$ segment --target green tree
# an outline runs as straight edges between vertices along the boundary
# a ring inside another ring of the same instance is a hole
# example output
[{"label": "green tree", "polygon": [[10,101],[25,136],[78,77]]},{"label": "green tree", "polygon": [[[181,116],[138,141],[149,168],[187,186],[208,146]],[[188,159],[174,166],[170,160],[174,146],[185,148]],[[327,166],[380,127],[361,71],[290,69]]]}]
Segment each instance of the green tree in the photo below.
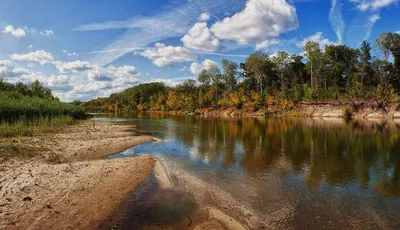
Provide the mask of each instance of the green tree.
[{"label": "green tree", "polygon": [[282,95],[284,95],[287,88],[288,80],[287,78],[286,80],[286,76],[289,70],[290,65],[293,60],[291,58],[288,53],[284,51],[281,51],[276,54],[276,55],[272,57],[272,61],[276,64],[277,68],[277,71],[280,78],[280,86]]},{"label": "green tree", "polygon": [[215,87],[215,102],[217,102],[218,98],[218,84],[220,80],[221,76],[221,72],[219,67],[215,64],[213,64],[207,69],[202,70],[199,75],[198,77],[198,81],[202,84],[208,88],[212,83]]},{"label": "green tree", "polygon": [[224,84],[227,89],[232,90],[236,85],[237,84],[238,68],[239,67],[237,63],[235,62],[229,61],[225,59],[223,59],[222,62],[223,71],[222,75],[222,79]]},{"label": "green tree", "polygon": [[54,97],[52,95],[52,94],[51,90],[45,87],[37,80],[36,80],[30,85],[29,89],[31,94],[31,96],[48,99],[54,99]]},{"label": "green tree", "polygon": [[360,78],[359,80],[362,84],[371,85],[373,84],[373,70],[371,64],[371,57],[372,59],[371,52],[371,45],[367,41],[363,41],[360,50],[361,51],[360,56],[360,62],[358,66],[357,64],[358,74]]},{"label": "green tree", "polygon": [[318,42],[311,41],[307,41],[304,47],[304,51],[306,58],[307,56],[308,61],[307,65],[309,65],[311,78],[311,85],[312,89],[317,90],[318,90],[319,86],[319,78],[321,67],[321,61],[323,54],[321,50]]},{"label": "green tree", "polygon": [[330,64],[329,66],[335,70],[335,75],[330,76],[335,78],[336,83],[340,89],[345,89],[345,92],[348,92],[350,85],[351,80],[355,71],[355,66],[358,61],[359,53],[359,49],[354,49],[344,45],[330,45],[325,48],[325,53],[329,60]]},{"label": "green tree", "polygon": [[390,81],[392,85],[396,88],[399,93],[400,91],[400,35],[396,33],[382,33],[376,40],[376,44],[381,51],[384,57],[384,61],[388,61],[390,53],[392,54],[394,59],[393,70],[390,74]]},{"label": "green tree", "polygon": [[264,97],[264,88],[268,85],[274,84],[274,78],[276,75],[275,67],[275,63],[272,62],[267,54],[260,51],[249,55],[244,65],[245,67],[245,76],[247,79],[249,89],[255,89],[259,91],[262,98]]}]

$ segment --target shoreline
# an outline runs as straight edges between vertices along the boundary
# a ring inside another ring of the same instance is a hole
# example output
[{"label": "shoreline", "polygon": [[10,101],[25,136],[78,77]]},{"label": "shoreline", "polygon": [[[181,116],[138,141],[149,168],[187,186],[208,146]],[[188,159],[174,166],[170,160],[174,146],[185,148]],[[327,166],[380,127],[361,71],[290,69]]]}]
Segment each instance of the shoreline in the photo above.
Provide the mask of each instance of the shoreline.
[{"label": "shoreline", "polygon": [[[161,111],[144,111],[114,113],[116,114],[147,113],[174,115],[194,115],[203,116],[226,117],[290,117],[319,118],[333,118],[356,119],[371,119],[394,120],[400,120],[400,105],[393,103],[383,110],[377,103],[359,102],[352,104],[348,102],[300,102],[290,108],[284,109],[279,105],[273,105],[255,110],[238,109],[230,107],[224,108],[217,108],[211,107],[195,109],[194,111],[181,110]],[[112,112],[107,112],[103,114],[115,114]]]},{"label": "shoreline", "polygon": [[[176,187],[167,168],[161,160],[151,156],[145,156],[110,159],[105,157],[124,151],[129,148],[146,142],[159,140],[146,136],[132,136],[128,130],[133,128],[129,126],[100,122],[80,121],[76,124],[54,133],[33,137],[13,138],[13,142],[20,146],[29,146],[34,153],[28,156],[5,157],[0,154],[0,209],[1,229],[108,229],[112,228],[127,229],[138,223],[135,227],[144,227],[146,222],[141,222],[152,218],[153,214],[139,216],[138,212],[144,212],[142,207],[169,212],[176,212],[172,222],[167,222],[163,225],[156,225],[153,229],[178,229],[182,228],[198,230],[215,229],[246,229],[235,219],[215,207],[203,206],[183,191]],[[173,206],[178,202],[185,202],[189,208],[178,212]],[[139,196],[147,203],[135,211]],[[162,207],[158,207],[160,200],[171,200]],[[0,139],[0,144],[4,144],[7,139]]]}]

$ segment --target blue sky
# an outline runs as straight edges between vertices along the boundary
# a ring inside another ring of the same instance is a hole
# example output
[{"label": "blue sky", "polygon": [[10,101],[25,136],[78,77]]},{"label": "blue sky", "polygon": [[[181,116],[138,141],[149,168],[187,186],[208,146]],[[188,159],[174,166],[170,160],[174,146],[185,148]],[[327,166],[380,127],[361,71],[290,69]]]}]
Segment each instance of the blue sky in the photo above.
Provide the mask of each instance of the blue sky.
[{"label": "blue sky", "polygon": [[331,44],[345,44],[357,48],[363,39],[372,41],[382,32],[400,32],[400,10],[397,0],[195,0],[131,0],[105,1],[83,0],[59,0],[55,1],[41,0],[1,0],[0,5],[0,76],[11,82],[22,81],[28,83],[38,79],[53,90],[54,94],[64,101],[87,100],[110,94],[141,83],[156,81],[162,81],[169,85],[175,85],[186,79],[195,78],[200,71],[225,58],[237,62],[243,62],[247,55],[257,50],[263,50],[271,55],[279,50],[285,50],[292,54],[300,54],[306,40],[319,41],[322,47]]}]

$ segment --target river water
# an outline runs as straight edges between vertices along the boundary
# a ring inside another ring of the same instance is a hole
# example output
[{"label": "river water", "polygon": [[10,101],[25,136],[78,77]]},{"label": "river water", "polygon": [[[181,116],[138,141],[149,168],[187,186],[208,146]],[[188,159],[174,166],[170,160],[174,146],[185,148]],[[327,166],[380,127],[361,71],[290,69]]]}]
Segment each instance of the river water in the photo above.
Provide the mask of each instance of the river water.
[{"label": "river water", "polygon": [[193,194],[197,201],[205,205],[215,207],[234,217],[250,229],[400,229],[400,124],[392,121],[346,121],[341,119],[283,118],[237,118],[163,115],[159,113],[146,113],[116,117],[112,115],[97,115],[96,120],[135,125],[134,135],[148,135],[158,138],[161,142],[148,143],[134,147],[111,157],[126,157],[147,154],[156,156],[163,161],[172,177],[176,180],[181,190]]}]

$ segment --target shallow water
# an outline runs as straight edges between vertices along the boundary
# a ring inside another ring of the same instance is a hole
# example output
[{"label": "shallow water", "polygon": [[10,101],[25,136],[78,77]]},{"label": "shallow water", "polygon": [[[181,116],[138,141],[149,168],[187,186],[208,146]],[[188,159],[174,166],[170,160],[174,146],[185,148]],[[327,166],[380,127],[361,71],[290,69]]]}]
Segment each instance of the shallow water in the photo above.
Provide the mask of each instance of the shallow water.
[{"label": "shallow water", "polygon": [[394,122],[368,121],[346,121],[339,119],[296,119],[286,118],[278,119],[256,118],[224,118],[189,116],[172,116],[148,113],[115,117],[111,115],[97,115],[96,120],[131,124],[136,126],[135,135],[150,135],[161,139],[161,143],[146,143],[111,157],[123,157],[147,154],[154,155],[162,159],[180,189],[194,195],[197,201],[208,206],[216,207],[233,216],[251,229],[269,228],[286,229],[400,229],[400,125]]}]

